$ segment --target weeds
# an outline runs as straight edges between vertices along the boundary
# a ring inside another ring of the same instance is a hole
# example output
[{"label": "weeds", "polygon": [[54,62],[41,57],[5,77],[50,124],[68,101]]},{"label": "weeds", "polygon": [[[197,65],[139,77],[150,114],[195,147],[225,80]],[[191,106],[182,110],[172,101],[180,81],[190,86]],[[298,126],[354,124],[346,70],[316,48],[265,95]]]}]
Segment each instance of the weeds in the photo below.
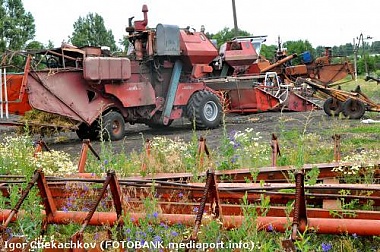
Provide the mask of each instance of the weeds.
[{"label": "weeds", "polygon": [[[263,139],[262,135],[253,128],[249,128],[243,131],[234,131],[228,132],[223,118],[223,136],[217,149],[211,151],[211,161],[206,159],[203,166],[199,165],[198,146],[199,137],[194,129],[191,141],[187,142],[181,139],[171,139],[164,137],[154,137],[151,141],[151,151],[149,155],[144,151],[127,153],[124,149],[116,153],[111,142],[101,141],[100,161],[89,153],[86,171],[102,176],[109,170],[115,170],[120,177],[139,174],[143,176],[160,172],[192,172],[195,181],[200,173],[211,167],[221,170],[239,168],[249,168],[253,180],[246,179],[246,182],[257,182],[258,167],[270,165],[270,157],[271,151],[268,139]],[[379,169],[374,164],[365,169],[360,168],[361,164],[380,159],[380,151],[375,138],[371,140],[378,130],[375,126],[341,127],[342,122],[332,118],[332,123],[336,124],[333,130],[328,132],[321,130],[322,134],[308,133],[307,129],[310,122],[310,113],[301,124],[303,129],[286,129],[286,117],[282,118],[278,126],[278,133],[282,154],[278,161],[278,165],[293,165],[300,170],[305,163],[320,163],[333,161],[333,144],[330,136],[334,134],[353,134],[349,141],[343,135],[343,161],[354,162],[352,167],[340,167],[333,171],[340,174],[342,182],[357,183],[375,183],[374,173]],[[157,203],[160,199],[153,184],[140,199],[144,205],[138,209],[133,208],[132,198],[136,199],[138,194],[131,189],[129,194],[124,195],[125,211],[138,211],[145,214],[137,220],[129,214],[123,215],[123,226],[88,227],[84,237],[85,241],[99,241],[110,238],[144,242],[162,243],[166,245],[172,242],[180,242],[188,238],[192,229],[180,224],[169,223],[161,220],[160,215],[162,211]],[[284,233],[279,233],[272,225],[264,226],[258,225],[260,217],[267,216],[270,210],[270,199],[263,194],[258,201],[252,202],[245,196],[241,201],[244,218],[241,227],[226,231],[218,221],[205,214],[199,235],[199,242],[212,243],[223,242],[237,244],[241,242],[253,242],[255,246],[254,251],[281,251],[281,240],[290,237],[294,202],[290,201],[286,204],[285,215],[287,219]],[[60,176],[75,172],[76,168],[68,155],[58,152],[43,152],[34,157],[33,140],[28,136],[13,137],[5,136],[0,144],[0,174],[17,174],[31,176],[36,168],[42,168],[46,174]],[[297,248],[303,251],[377,251],[380,243],[379,237],[365,238],[352,235],[340,236],[316,235],[311,229],[298,234],[300,239],[296,241]],[[30,239],[37,238],[41,229],[41,202],[36,190],[32,190],[22,207],[27,213],[23,218],[19,217],[18,222],[11,224],[7,232],[16,236],[26,236]],[[88,211],[99,187],[88,184],[67,184],[67,191],[72,193],[59,210],[64,211]],[[340,203],[343,210],[330,212],[336,218],[352,217],[353,209],[374,210],[374,201],[368,200],[363,204],[355,200],[346,200],[345,196],[351,195],[350,191],[341,191]],[[80,229],[80,225],[71,223],[67,225],[48,225],[47,238],[62,241],[68,241],[71,235]],[[9,197],[0,196],[0,208],[5,209],[16,204],[20,192],[26,184],[19,186],[12,186]],[[305,176],[305,184],[312,185],[318,183],[319,170],[314,166]],[[113,211],[109,191],[101,201],[98,211]],[[171,197],[183,201],[189,200],[186,191],[174,192]],[[94,192],[86,198],[81,192]],[[142,163],[146,163],[146,171],[141,171]],[[290,180],[294,180],[293,173],[289,173]],[[141,134],[141,140],[144,144],[146,140]],[[369,192],[364,196],[372,196]],[[225,177],[227,181],[231,178]]]}]

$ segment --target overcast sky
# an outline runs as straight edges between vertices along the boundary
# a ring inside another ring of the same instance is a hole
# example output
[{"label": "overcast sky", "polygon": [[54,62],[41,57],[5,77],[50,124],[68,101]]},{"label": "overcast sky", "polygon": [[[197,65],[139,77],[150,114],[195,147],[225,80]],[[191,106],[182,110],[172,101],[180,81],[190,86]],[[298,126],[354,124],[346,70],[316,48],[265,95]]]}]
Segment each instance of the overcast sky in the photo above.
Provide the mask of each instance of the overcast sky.
[{"label": "overcast sky", "polygon": [[[370,36],[374,38],[368,42],[380,40],[380,1],[370,0],[352,1],[344,0],[235,0],[236,4],[238,27],[255,35],[268,35],[266,45],[277,44],[277,37],[280,36],[283,42],[291,40],[308,40],[313,47],[341,45],[347,43],[353,43],[353,39],[363,33],[364,37]],[[36,39],[46,45],[50,39],[58,48],[63,40],[67,41],[73,30],[73,25],[80,16],[84,17],[89,13],[96,13],[103,17],[107,29],[111,29],[117,42],[126,34],[125,30],[130,16],[135,16],[135,21],[143,18],[141,10],[143,4],[148,4],[148,27],[156,27],[157,23],[168,24],[175,24],[181,27],[191,26],[199,31],[202,24],[209,33],[216,33],[226,27],[233,28],[232,0],[135,0],[64,0],[23,0],[25,10],[31,12],[35,19],[36,31]]]}]

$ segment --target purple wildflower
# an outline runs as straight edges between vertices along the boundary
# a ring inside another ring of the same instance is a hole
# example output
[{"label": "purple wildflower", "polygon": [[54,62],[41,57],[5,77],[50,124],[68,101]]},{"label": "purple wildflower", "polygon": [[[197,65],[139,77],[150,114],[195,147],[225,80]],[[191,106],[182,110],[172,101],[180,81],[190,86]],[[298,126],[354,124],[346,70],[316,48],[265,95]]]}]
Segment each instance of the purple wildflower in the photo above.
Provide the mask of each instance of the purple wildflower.
[{"label": "purple wildflower", "polygon": [[169,227],[164,223],[162,222],[161,221],[160,226],[166,229]]},{"label": "purple wildflower", "polygon": [[171,235],[174,237],[178,236],[178,233],[175,231],[171,231]]},{"label": "purple wildflower", "polygon": [[153,215],[154,218],[157,218],[158,216],[158,212],[154,212]]},{"label": "purple wildflower", "polygon": [[275,229],[273,227],[272,224],[269,224],[267,228],[268,231],[271,232]]},{"label": "purple wildflower", "polygon": [[62,209],[63,210],[61,211],[68,212],[68,208],[65,206],[63,206]]},{"label": "purple wildflower", "polygon": [[323,252],[327,252],[331,250],[332,249],[332,245],[329,243],[323,243],[321,244],[322,250]]},{"label": "purple wildflower", "polygon": [[99,233],[95,233],[94,238],[94,240],[98,240],[99,238]]},{"label": "purple wildflower", "polygon": [[355,233],[353,233],[352,236],[354,239],[358,238],[357,234]]},{"label": "purple wildflower", "polygon": [[184,195],[181,191],[178,195],[179,198],[182,198]]},{"label": "purple wildflower", "polygon": [[194,207],[193,210],[193,212],[198,213],[199,209],[198,207]]},{"label": "purple wildflower", "polygon": [[161,242],[162,240],[160,236],[158,235],[156,235],[153,239],[154,242],[157,243]]}]

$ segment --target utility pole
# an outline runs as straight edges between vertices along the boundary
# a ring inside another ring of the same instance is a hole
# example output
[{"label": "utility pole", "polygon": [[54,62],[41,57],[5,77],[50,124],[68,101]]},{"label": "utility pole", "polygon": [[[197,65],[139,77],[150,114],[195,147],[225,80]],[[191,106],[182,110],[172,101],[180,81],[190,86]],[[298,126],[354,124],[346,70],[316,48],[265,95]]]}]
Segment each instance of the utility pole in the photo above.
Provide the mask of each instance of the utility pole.
[{"label": "utility pole", "polygon": [[[355,45],[354,51],[355,57],[354,61],[355,67],[355,81],[357,81],[357,56],[360,45],[361,42],[362,46],[362,57],[364,61],[365,71],[366,76],[368,76],[369,75],[368,68],[367,58],[365,52],[365,46],[364,37],[362,33],[357,38],[359,43],[355,44],[355,37],[354,40],[354,47]],[[367,36],[366,39],[372,39],[372,37],[371,36]]]},{"label": "utility pole", "polygon": [[362,42],[363,54],[363,58],[365,65],[365,71],[367,77],[369,75],[368,71],[368,67],[366,58],[365,49],[365,45],[364,41],[363,34],[360,34],[360,35],[362,38]]},{"label": "utility pole", "polygon": [[234,21],[234,34],[236,38],[238,35],[238,31],[237,18],[236,11],[235,0],[232,0],[233,17]]},{"label": "utility pole", "polygon": [[357,48],[355,40],[355,38],[353,38],[354,55],[354,73],[355,81],[357,84]]}]

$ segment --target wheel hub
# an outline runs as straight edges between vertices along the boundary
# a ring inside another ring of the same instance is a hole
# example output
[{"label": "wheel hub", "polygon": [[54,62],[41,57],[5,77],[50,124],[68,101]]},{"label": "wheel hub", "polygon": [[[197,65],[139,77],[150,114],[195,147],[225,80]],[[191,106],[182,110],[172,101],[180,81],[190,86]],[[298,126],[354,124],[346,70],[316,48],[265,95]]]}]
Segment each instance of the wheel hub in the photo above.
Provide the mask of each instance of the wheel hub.
[{"label": "wheel hub", "polygon": [[212,101],[208,101],[205,105],[203,110],[205,118],[210,121],[212,121],[216,119],[217,115],[218,108],[216,103]]}]

